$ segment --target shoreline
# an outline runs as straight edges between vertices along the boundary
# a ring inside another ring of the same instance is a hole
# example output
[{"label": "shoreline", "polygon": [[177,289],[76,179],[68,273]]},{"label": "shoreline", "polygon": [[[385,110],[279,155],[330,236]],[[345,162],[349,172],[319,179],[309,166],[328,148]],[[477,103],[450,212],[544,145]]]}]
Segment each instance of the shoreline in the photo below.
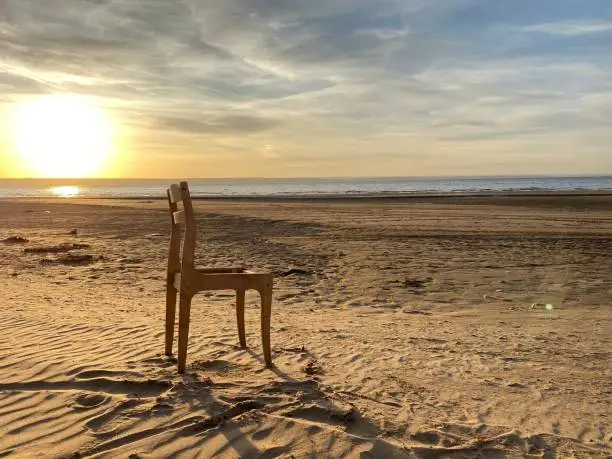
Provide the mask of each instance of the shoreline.
[{"label": "shoreline", "polygon": [[[375,193],[340,193],[318,194],[286,194],[280,195],[268,194],[246,195],[201,195],[191,196],[191,200],[232,201],[260,201],[264,202],[275,201],[335,201],[354,200],[358,201],[365,200],[392,200],[437,199],[471,198],[475,199],[484,198],[538,198],[597,197],[612,197],[612,189],[604,189],[602,190],[571,190],[565,191],[549,190],[527,191],[485,191],[463,192],[416,192],[394,193],[383,192]],[[102,196],[98,195],[86,196],[57,196],[53,195],[43,196],[0,196],[0,200],[6,201],[15,200],[46,200],[50,199],[75,200],[166,200],[165,196],[160,194],[159,196],[142,195],[124,196]]]},{"label": "shoreline", "polygon": [[[198,196],[192,197],[193,202],[216,207],[235,204],[252,206],[273,205],[296,206],[300,208],[310,206],[362,206],[367,205],[387,207],[405,207],[426,205],[443,206],[489,206],[518,207],[538,209],[573,209],[583,211],[606,211],[612,209],[612,191],[575,192],[530,192],[496,193],[484,192],[462,193],[435,193],[350,195],[342,194],[332,195],[236,196]],[[11,203],[51,203],[81,205],[93,204],[98,205],[125,205],[133,208],[152,206],[156,208],[167,208],[167,200],[165,196],[92,197],[83,196],[63,197],[58,196],[38,197],[24,197],[0,197],[0,202]]]}]

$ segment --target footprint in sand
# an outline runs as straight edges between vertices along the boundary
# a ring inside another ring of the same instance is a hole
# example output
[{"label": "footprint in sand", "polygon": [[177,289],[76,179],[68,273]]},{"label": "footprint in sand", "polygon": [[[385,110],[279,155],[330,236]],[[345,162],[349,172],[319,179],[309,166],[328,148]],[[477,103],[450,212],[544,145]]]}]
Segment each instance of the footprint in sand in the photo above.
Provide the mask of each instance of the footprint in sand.
[{"label": "footprint in sand", "polygon": [[[174,366],[176,362],[171,359],[167,357],[153,357],[141,361],[140,363],[148,366],[159,367],[165,368]],[[133,361],[128,363],[134,363]]]},{"label": "footprint in sand", "polygon": [[274,430],[276,426],[272,426],[274,427],[265,428],[258,431],[253,434],[252,437],[254,440],[261,441],[268,437]]},{"label": "footprint in sand", "polygon": [[95,416],[88,420],[85,425],[88,429],[99,435],[113,434],[117,427],[117,420],[128,417],[137,417],[142,414],[137,410],[130,416],[130,410],[150,402],[148,400],[136,399],[125,399],[115,404],[101,415]]},{"label": "footprint in sand", "polygon": [[440,440],[440,436],[437,432],[431,431],[423,431],[421,432],[417,432],[411,435],[411,439],[421,443],[435,445],[439,444]]},{"label": "footprint in sand", "polygon": [[110,400],[110,397],[102,394],[87,392],[89,393],[83,393],[77,396],[72,406],[75,409],[81,410],[90,409],[96,408],[104,404]]},{"label": "footprint in sand", "polygon": [[231,373],[242,372],[248,370],[248,365],[245,365],[220,359],[210,359],[208,360],[197,360],[190,364],[189,367],[191,371],[198,371],[215,373],[220,376],[225,376]]}]

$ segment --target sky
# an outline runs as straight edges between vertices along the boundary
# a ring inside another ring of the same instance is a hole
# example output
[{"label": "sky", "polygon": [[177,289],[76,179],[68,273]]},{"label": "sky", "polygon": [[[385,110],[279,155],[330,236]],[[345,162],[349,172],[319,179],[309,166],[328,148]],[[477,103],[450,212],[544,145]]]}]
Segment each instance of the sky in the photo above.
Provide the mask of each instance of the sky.
[{"label": "sky", "polygon": [[9,113],[25,100],[47,94],[70,93],[86,97],[110,115],[117,139],[113,167],[100,175],[133,177],[460,176],[566,174],[571,175],[612,173],[612,0],[292,0],[1,0],[0,13],[0,177],[22,176],[10,144]]}]

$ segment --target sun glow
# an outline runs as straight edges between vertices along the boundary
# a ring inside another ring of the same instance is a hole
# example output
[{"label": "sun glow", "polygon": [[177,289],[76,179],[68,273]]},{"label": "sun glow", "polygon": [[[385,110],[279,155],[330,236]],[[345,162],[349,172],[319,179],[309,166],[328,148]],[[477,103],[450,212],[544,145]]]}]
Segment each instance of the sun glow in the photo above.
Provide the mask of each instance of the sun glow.
[{"label": "sun glow", "polygon": [[12,134],[16,150],[26,162],[34,175],[41,177],[62,177],[73,178],[98,175],[107,164],[114,149],[114,137],[113,126],[103,110],[86,99],[70,95],[51,95],[36,98],[20,104],[16,108],[13,115]]},{"label": "sun glow", "polygon": [[79,195],[80,191],[79,187],[75,186],[58,186],[50,189],[50,192],[54,195],[58,197],[73,197]]}]

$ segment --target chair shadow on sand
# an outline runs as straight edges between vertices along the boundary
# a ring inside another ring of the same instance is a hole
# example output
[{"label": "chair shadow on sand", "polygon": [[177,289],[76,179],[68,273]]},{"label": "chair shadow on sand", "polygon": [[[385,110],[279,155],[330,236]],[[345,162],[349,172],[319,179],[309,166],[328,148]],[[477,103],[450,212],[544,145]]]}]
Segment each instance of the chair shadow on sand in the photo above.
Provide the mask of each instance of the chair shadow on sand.
[{"label": "chair shadow on sand", "polygon": [[[175,393],[181,401],[193,407],[194,411],[214,413],[182,430],[181,436],[202,435],[206,432],[212,435],[223,435],[226,439],[225,443],[214,455],[221,455],[231,448],[242,457],[276,457],[283,454],[290,455],[298,438],[285,445],[272,447],[261,450],[250,440],[263,441],[271,435],[270,424],[294,423],[303,424],[307,432],[321,435],[324,431],[329,438],[323,449],[310,451],[307,457],[318,457],[326,450],[330,450],[344,433],[349,434],[351,438],[374,441],[379,432],[376,425],[361,416],[354,406],[343,401],[331,388],[327,388],[314,378],[308,377],[301,379],[292,376],[275,366],[262,370],[272,373],[277,379],[254,385],[245,384],[241,391],[240,384],[213,381],[216,371],[225,369],[219,362],[229,363],[221,357],[215,360],[195,361],[189,365],[189,373],[181,377],[185,384]],[[244,350],[258,366],[264,363],[262,357],[250,348]],[[196,445],[192,445],[176,453],[186,453],[190,449],[206,443],[211,438],[205,435]],[[243,415],[248,416],[249,434],[241,431]],[[389,447],[375,443],[371,452],[378,458],[377,449]],[[310,351],[304,348],[303,353],[314,358]]]}]

